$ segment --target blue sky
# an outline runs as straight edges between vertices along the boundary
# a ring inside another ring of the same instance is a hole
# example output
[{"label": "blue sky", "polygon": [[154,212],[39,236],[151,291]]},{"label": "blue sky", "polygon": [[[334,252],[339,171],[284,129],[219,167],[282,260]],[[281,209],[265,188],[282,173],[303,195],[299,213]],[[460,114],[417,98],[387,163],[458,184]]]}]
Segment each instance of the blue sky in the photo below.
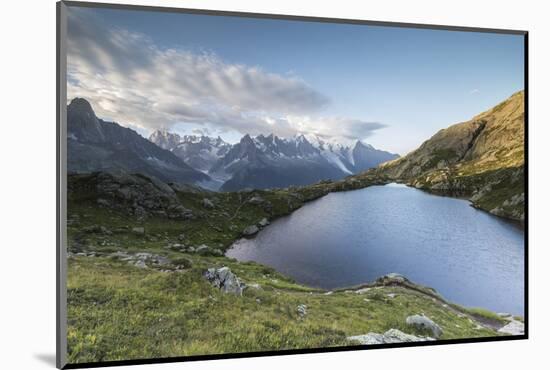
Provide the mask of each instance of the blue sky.
[{"label": "blue sky", "polygon": [[[69,43],[69,98],[78,95],[90,99],[98,115],[135,128],[144,135],[160,127],[183,133],[200,131],[234,141],[246,131],[255,134],[272,131],[283,136],[311,132],[324,137],[347,140],[360,139],[382,149],[404,154],[415,148],[441,128],[466,120],[498,103],[523,87],[523,36],[511,35],[293,21],[135,11],[79,8],[70,10],[68,35]],[[160,75],[158,85],[154,86],[154,78]],[[127,104],[123,111],[117,104]]]}]

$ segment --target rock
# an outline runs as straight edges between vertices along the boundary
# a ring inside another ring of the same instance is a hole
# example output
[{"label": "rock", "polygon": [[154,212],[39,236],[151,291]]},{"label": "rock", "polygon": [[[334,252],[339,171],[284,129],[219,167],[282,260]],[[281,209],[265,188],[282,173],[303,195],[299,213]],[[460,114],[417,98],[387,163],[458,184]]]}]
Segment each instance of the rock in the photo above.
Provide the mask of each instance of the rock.
[{"label": "rock", "polygon": [[164,266],[169,264],[172,262],[166,257],[157,255],[152,258],[153,263],[160,266]]},{"label": "rock", "polygon": [[249,203],[255,205],[259,205],[265,202],[265,201],[262,197],[258,195],[255,195],[249,199],[248,202]]},{"label": "rock", "polygon": [[356,294],[363,294],[371,290],[373,288],[367,287],[363,288],[362,288],[355,291]]},{"label": "rock", "polygon": [[377,283],[386,284],[398,283],[397,284],[408,282],[408,279],[404,276],[400,274],[396,273],[390,273],[381,277],[376,280]]},{"label": "rock", "polygon": [[133,227],[132,230],[132,232],[138,234],[143,235],[145,232],[144,227]]},{"label": "rock", "polygon": [[245,287],[245,284],[241,283],[237,276],[231,272],[231,270],[227,267],[223,267],[218,269],[214,268],[210,268],[205,272],[204,277],[214,286],[218,288],[225,293],[234,294],[242,297],[242,293]]},{"label": "rock", "polygon": [[208,208],[210,209],[215,207],[214,203],[209,199],[208,198],[204,198],[202,201],[202,204],[204,208]]},{"label": "rock", "polygon": [[406,318],[406,323],[417,328],[418,329],[431,331],[435,338],[439,338],[443,333],[441,327],[427,317],[423,315],[413,315]]},{"label": "rock", "polygon": [[264,227],[270,224],[270,223],[267,218],[262,218],[262,220],[260,220],[258,224],[260,227]]},{"label": "rock", "polygon": [[396,297],[396,294],[394,293],[390,293],[386,295],[388,297],[392,299]]},{"label": "rock", "polygon": [[178,240],[181,241],[185,241],[186,236],[184,235],[186,234],[182,233],[178,236]]},{"label": "rock", "polygon": [[105,207],[110,207],[111,204],[110,203],[108,200],[102,198],[98,198],[97,200],[97,204],[100,206]]},{"label": "rock", "polygon": [[194,249],[194,252],[201,254],[208,254],[210,251],[210,247],[204,244],[202,244]]},{"label": "rock", "polygon": [[297,306],[297,310],[298,314],[300,317],[305,317],[303,316],[307,315],[307,306],[303,304],[301,304]]},{"label": "rock", "polygon": [[383,334],[375,333],[369,333],[364,335],[352,336],[347,338],[348,340],[352,340],[364,345],[381,344],[396,343],[411,342],[415,342],[432,341],[435,339],[428,337],[424,337],[416,336],[404,333],[399,330],[395,329],[390,329]]},{"label": "rock", "polygon": [[251,236],[259,232],[259,228],[255,225],[250,225],[243,230],[242,234],[245,236]]},{"label": "rock", "polygon": [[140,260],[145,260],[150,259],[153,255],[150,253],[144,252],[140,252],[135,254],[135,258],[139,259]]},{"label": "rock", "polygon": [[524,323],[521,322],[517,320],[512,319],[509,323],[498,330],[498,332],[506,334],[515,335],[523,335],[524,333]]},{"label": "rock", "polygon": [[224,255],[223,251],[220,251],[222,250],[216,248],[212,248],[211,250],[210,248],[210,254],[213,256],[222,256]]},{"label": "rock", "polygon": [[142,268],[147,268],[147,266],[143,260],[140,260],[136,261],[134,265],[137,267]]},{"label": "rock", "polygon": [[165,216],[171,218],[175,218],[188,219],[193,217],[192,212],[181,205],[178,197],[172,187],[153,177],[149,177],[141,175],[133,175],[122,172],[120,173],[109,173],[103,172],[95,174],[90,174],[90,180],[82,183],[93,184],[95,180],[98,197],[97,202],[99,206],[118,209],[134,216],[138,219],[145,219],[152,215]]}]

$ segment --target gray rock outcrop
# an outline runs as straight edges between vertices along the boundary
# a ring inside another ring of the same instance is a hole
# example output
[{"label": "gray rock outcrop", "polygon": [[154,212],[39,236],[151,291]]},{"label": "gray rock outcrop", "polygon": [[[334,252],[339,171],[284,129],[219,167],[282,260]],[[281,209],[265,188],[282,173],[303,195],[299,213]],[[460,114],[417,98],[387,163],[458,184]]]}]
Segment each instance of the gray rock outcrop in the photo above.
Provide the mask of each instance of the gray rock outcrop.
[{"label": "gray rock outcrop", "polygon": [[524,323],[521,322],[517,320],[512,319],[510,322],[498,330],[498,332],[511,335],[523,335],[524,333]]},{"label": "gray rock outcrop", "polygon": [[302,317],[306,316],[307,314],[307,306],[303,304],[301,304],[297,306],[297,311],[299,316]]},{"label": "gray rock outcrop", "polygon": [[209,199],[208,198],[204,198],[202,201],[202,204],[204,208],[208,208],[210,209],[215,207],[214,203]]},{"label": "gray rock outcrop", "polygon": [[435,338],[440,338],[443,333],[442,328],[433,321],[427,317],[423,315],[413,315],[406,318],[406,323],[409,325],[421,330],[430,330]]},{"label": "gray rock outcrop", "polygon": [[210,268],[205,272],[204,276],[211,284],[225,293],[233,294],[241,296],[245,286],[239,279],[236,275],[232,273],[229,267],[223,267],[218,269],[214,268]]},{"label": "gray rock outcrop", "polygon": [[433,341],[435,339],[428,337],[424,337],[416,336],[404,333],[399,330],[395,329],[390,329],[383,334],[375,333],[369,333],[364,335],[352,336],[346,339],[358,342],[363,345],[382,344],[413,342]]},{"label": "gray rock outcrop", "polygon": [[250,225],[243,230],[242,234],[245,236],[251,236],[259,232],[259,228],[255,225]]}]

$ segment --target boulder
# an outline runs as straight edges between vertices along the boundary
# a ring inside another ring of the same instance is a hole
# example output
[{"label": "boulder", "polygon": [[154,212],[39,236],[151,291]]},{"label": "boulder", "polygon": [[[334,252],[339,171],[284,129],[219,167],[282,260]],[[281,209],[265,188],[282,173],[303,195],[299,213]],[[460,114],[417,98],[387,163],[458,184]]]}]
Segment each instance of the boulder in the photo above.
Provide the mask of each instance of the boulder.
[{"label": "boulder", "polygon": [[258,223],[258,224],[260,227],[264,227],[270,224],[270,223],[267,218],[262,218]]},{"label": "boulder", "polygon": [[132,230],[132,232],[138,234],[143,235],[145,232],[144,227],[133,227]]},{"label": "boulder", "polygon": [[245,236],[251,236],[259,232],[259,228],[255,225],[250,225],[243,230],[242,234]]},{"label": "boulder", "polygon": [[255,195],[249,199],[248,202],[249,203],[255,205],[259,205],[265,202],[265,201],[262,197],[258,195]]},{"label": "boulder", "polygon": [[498,332],[511,335],[523,335],[524,333],[524,323],[521,322],[517,320],[512,319],[509,323],[498,330]]},{"label": "boulder", "polygon": [[375,333],[369,333],[364,335],[352,336],[346,339],[358,342],[363,345],[382,344],[396,343],[413,342],[433,341],[435,339],[428,337],[424,337],[416,336],[404,333],[399,330],[395,329],[390,329],[383,334]]},{"label": "boulder", "polygon": [[298,314],[300,317],[305,317],[303,316],[307,315],[307,306],[303,304],[301,304],[297,306],[297,310]]},{"label": "boulder", "polygon": [[430,330],[435,338],[439,338],[443,333],[442,328],[433,321],[427,317],[423,315],[414,315],[406,317],[406,321],[407,325],[409,325],[421,330]]},{"label": "boulder", "polygon": [[211,284],[225,293],[233,294],[241,296],[243,291],[245,287],[245,284],[241,283],[237,276],[231,272],[231,270],[227,267],[223,267],[218,269],[214,268],[210,268],[205,272],[204,276]]},{"label": "boulder", "polygon": [[405,276],[397,273],[390,273],[381,277],[376,280],[376,283],[381,284],[387,285],[394,284],[401,284],[409,281],[408,280]]},{"label": "boulder", "polygon": [[137,260],[139,261],[136,261],[134,265],[137,267],[142,268],[147,268],[147,267],[146,263],[142,260]]},{"label": "boulder", "polygon": [[111,203],[107,200],[102,198],[98,198],[97,200],[97,204],[100,206],[105,207],[110,207],[111,205]]},{"label": "boulder", "polygon": [[203,244],[194,249],[194,252],[201,254],[209,254],[207,253],[211,250],[210,249],[207,245]]},{"label": "boulder", "polygon": [[204,208],[208,208],[210,209],[215,207],[214,203],[209,199],[208,198],[204,198],[203,200],[202,198],[202,204]]}]

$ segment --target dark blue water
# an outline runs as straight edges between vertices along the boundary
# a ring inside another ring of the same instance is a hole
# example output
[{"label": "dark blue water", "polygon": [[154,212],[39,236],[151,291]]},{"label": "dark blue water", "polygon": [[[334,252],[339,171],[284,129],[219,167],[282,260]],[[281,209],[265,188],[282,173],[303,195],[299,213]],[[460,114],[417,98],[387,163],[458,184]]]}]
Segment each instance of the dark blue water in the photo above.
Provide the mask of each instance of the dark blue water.
[{"label": "dark blue water", "polygon": [[494,311],[524,314],[524,230],[519,226],[473,208],[466,200],[432,195],[403,185],[391,184],[384,186],[376,186],[354,191],[332,193],[306,205],[289,216],[277,220],[252,239],[241,239],[227,252],[227,256],[246,261],[251,260],[270,266],[304,284],[329,289],[350,286],[371,281],[382,275],[392,272],[403,274],[413,281],[434,288],[450,301],[466,306],[487,308]]}]

